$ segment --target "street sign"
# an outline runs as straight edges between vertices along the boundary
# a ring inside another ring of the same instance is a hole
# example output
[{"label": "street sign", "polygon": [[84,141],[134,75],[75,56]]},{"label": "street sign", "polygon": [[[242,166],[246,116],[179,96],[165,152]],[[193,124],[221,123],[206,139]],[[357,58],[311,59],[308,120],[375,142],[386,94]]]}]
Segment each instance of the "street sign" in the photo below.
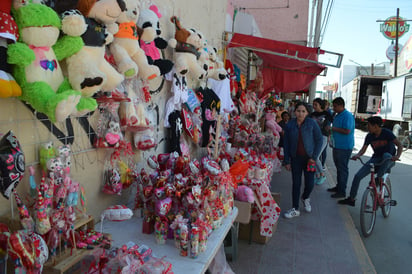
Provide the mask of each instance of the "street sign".
[{"label": "street sign", "polygon": [[[396,46],[395,44],[391,44],[387,49],[386,51],[386,55],[389,60],[393,60],[395,58]],[[403,47],[403,46],[399,44],[398,47],[398,57],[400,53]]]},{"label": "street sign", "polygon": [[[381,24],[380,25],[380,30],[384,36],[386,38],[392,40],[396,39],[396,24],[397,18],[396,16],[392,16],[388,18]],[[398,17],[398,38],[400,37],[405,33],[409,31],[410,25],[406,23],[406,22],[402,17]]]}]

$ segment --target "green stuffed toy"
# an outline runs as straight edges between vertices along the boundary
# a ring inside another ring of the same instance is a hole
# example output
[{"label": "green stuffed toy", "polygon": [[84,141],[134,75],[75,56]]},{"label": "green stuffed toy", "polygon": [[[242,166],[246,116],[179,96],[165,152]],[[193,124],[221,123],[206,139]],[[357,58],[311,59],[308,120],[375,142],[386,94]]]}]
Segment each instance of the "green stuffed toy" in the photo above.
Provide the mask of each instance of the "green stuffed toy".
[{"label": "green stuffed toy", "polygon": [[74,36],[64,35],[59,38],[62,23],[57,13],[45,5],[33,3],[23,0],[15,0],[13,4],[12,14],[18,26],[20,35],[17,43],[9,45],[8,50],[8,62],[14,66],[13,70],[13,74],[22,90],[22,94],[19,98],[28,103],[37,111],[46,114],[52,122],[64,121],[70,115],[82,115],[97,108],[97,102],[92,98],[83,98],[80,91],[73,90],[68,81],[63,75],[59,61],[78,52],[83,46],[82,39],[78,36]]}]

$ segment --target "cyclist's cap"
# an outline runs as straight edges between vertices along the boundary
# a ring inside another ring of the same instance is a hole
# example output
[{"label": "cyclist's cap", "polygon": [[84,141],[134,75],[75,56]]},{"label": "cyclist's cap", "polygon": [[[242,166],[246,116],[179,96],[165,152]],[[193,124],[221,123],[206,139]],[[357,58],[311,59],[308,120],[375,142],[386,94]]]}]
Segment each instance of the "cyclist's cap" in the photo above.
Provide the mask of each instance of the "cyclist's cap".
[{"label": "cyclist's cap", "polygon": [[368,118],[367,119],[368,123],[372,124],[370,125],[375,125],[382,126],[383,122],[382,118],[379,116],[372,116]]}]

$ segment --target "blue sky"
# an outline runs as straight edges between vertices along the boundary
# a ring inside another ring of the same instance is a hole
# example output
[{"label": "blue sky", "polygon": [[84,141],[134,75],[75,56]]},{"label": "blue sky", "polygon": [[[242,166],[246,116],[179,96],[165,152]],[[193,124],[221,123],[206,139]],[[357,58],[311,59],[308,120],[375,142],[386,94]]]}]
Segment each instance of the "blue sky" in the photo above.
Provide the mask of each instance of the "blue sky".
[{"label": "blue sky", "polygon": [[[396,9],[399,8],[401,17],[412,20],[412,0],[334,0],[333,8],[331,16],[322,40],[321,48],[325,50],[344,54],[343,64],[354,64],[347,60],[351,59],[365,66],[370,66],[372,63],[377,64],[383,62],[389,61],[386,56],[386,49],[390,46],[391,41],[384,37],[380,31],[380,23],[376,20],[384,20],[392,16],[396,16]],[[403,45],[412,34],[412,27],[411,29],[399,39],[399,43]],[[323,6],[326,7],[328,0],[324,0]],[[330,70],[329,77],[333,74],[334,70]],[[407,23],[412,26],[412,21]]]}]

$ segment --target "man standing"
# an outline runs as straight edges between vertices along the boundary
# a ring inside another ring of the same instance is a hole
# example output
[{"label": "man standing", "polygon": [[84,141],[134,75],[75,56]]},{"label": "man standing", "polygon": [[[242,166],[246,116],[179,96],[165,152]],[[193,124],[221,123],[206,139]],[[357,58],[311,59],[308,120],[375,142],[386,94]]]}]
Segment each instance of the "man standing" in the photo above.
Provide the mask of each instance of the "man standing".
[{"label": "man standing", "polygon": [[333,158],[337,172],[337,186],[328,189],[329,192],[335,192],[330,196],[333,198],[346,198],[346,188],[348,179],[349,171],[348,165],[354,145],[354,137],[355,121],[353,115],[345,109],[345,103],[343,97],[338,97],[333,100],[333,109],[336,114],[332,126],[332,134]]}]

